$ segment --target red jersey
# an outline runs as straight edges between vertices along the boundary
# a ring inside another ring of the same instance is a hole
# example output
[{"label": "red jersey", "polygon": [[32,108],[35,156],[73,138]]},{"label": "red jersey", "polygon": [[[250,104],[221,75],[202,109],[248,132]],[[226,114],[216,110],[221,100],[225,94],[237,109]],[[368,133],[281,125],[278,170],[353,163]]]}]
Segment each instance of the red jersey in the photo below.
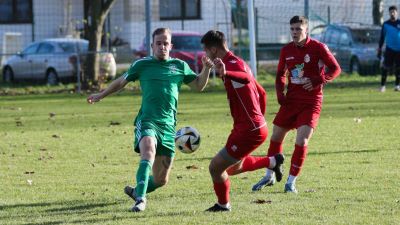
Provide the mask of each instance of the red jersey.
[{"label": "red jersey", "polygon": [[242,59],[236,56],[231,52],[229,51],[222,60],[225,65],[226,70],[226,74],[223,79],[230,107],[231,114],[234,121],[234,130],[255,130],[266,125],[264,115],[266,108],[266,92],[255,80],[249,67]]},{"label": "red jersey", "polygon": [[[322,99],[323,95],[322,91],[323,85],[327,82],[332,80],[340,74],[341,70],[336,60],[329,50],[326,45],[308,37],[303,47],[299,47],[293,42],[289,43],[281,49],[280,57],[277,71],[276,82],[276,86],[277,98],[280,103],[285,100],[284,91],[287,73],[289,76],[286,97],[286,101],[309,103],[322,103]],[[310,80],[314,88],[311,92],[302,87],[308,80]],[[325,66],[328,68],[327,73],[325,70]]]}]

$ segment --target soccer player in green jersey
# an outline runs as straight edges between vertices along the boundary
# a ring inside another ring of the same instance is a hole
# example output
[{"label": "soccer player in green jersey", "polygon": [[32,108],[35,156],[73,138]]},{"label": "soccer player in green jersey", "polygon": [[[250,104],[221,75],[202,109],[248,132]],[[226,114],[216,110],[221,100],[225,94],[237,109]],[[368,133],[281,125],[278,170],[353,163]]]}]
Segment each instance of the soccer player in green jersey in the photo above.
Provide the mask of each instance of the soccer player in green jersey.
[{"label": "soccer player in green jersey", "polygon": [[188,84],[192,89],[196,89],[201,92],[207,84],[210,71],[213,65],[212,61],[206,56],[202,57],[203,68],[201,72],[197,75],[191,70],[186,62],[174,58],[170,58],[169,53],[172,48],[171,39],[171,31],[167,28],[158,28],[153,32],[151,45],[154,56],[143,58],[134,62],[125,74],[112,82],[109,87],[99,93],[90,95],[86,100],[90,103],[94,103],[123,88],[128,82],[139,80],[142,93],[142,101],[140,109],[134,123],[135,127],[135,136],[134,147],[136,152],[140,153],[141,160],[136,175],[136,187],[126,186],[124,192],[136,201],[131,210],[134,212],[144,211],[146,207],[146,193],[151,192],[167,183],[175,154],[174,145],[177,107],[179,90],[182,83]]}]

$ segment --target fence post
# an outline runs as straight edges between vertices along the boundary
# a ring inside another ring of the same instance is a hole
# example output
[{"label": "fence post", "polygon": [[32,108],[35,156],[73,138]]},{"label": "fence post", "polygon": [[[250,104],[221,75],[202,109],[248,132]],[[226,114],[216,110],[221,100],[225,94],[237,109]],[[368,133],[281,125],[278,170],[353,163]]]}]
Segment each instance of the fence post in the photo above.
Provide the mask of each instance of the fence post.
[{"label": "fence post", "polygon": [[80,58],[80,49],[79,44],[80,43],[76,42],[77,56],[77,70],[76,74],[77,78],[77,91],[80,95],[81,93],[81,80],[80,75],[81,71]]},{"label": "fence post", "polygon": [[256,55],[255,34],[255,30],[254,13],[254,4],[253,0],[248,0],[248,23],[250,44],[249,47],[250,60],[250,64],[253,74],[254,77],[257,78],[257,74]]}]

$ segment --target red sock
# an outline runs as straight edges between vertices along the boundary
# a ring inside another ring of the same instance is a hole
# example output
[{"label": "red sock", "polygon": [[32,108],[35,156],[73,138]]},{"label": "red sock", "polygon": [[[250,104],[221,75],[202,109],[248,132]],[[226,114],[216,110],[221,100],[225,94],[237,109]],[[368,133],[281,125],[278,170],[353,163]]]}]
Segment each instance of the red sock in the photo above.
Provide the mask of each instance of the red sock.
[{"label": "red sock", "polygon": [[283,152],[282,143],[273,141],[271,139],[270,143],[267,156],[271,157],[279,153],[282,153]]},{"label": "red sock", "polygon": [[263,168],[268,168],[268,167],[270,163],[269,158],[268,156],[264,157],[260,157],[248,156],[243,159],[242,170],[242,172],[252,171]]},{"label": "red sock", "polygon": [[227,204],[229,201],[229,196],[230,184],[230,180],[228,179],[221,183],[215,183],[214,181],[214,189],[218,199],[218,203],[221,204]]},{"label": "red sock", "polygon": [[298,176],[300,172],[306,157],[307,151],[307,146],[301,146],[295,145],[295,149],[292,156],[291,162],[290,175],[294,176]]}]

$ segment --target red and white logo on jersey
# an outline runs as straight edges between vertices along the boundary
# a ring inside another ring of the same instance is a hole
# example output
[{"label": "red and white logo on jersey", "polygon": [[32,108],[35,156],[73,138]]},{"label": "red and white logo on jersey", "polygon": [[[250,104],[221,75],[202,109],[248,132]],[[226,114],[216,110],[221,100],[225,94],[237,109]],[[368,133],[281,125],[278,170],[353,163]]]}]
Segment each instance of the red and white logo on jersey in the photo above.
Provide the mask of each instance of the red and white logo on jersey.
[{"label": "red and white logo on jersey", "polygon": [[310,58],[309,54],[306,54],[304,57],[304,62],[306,63],[310,62]]},{"label": "red and white logo on jersey", "polygon": [[229,62],[233,64],[237,63],[237,61],[235,60],[230,60]]},{"label": "red and white logo on jersey", "polygon": [[232,145],[231,147],[232,151],[236,152],[235,151],[237,150],[237,146],[236,145]]}]

